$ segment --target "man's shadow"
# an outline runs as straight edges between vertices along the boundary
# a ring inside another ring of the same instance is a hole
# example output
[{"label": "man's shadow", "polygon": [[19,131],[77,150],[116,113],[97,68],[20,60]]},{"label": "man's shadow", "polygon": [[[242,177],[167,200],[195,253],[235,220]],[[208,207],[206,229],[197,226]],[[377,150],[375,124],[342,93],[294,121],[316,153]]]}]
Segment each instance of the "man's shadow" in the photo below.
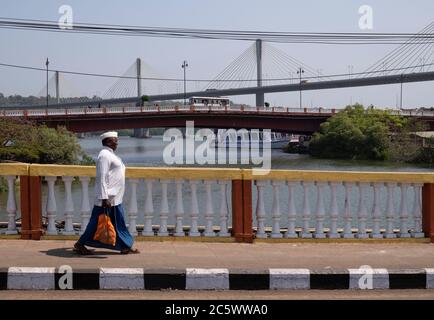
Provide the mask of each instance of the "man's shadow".
[{"label": "man's shadow", "polygon": [[56,249],[51,249],[44,251],[40,251],[41,253],[45,253],[46,255],[58,257],[63,258],[80,258],[101,259],[106,259],[111,255],[119,255],[120,253],[112,251],[97,251],[94,249],[88,249],[93,253],[89,255],[80,255],[74,252],[72,248],[54,248]]}]

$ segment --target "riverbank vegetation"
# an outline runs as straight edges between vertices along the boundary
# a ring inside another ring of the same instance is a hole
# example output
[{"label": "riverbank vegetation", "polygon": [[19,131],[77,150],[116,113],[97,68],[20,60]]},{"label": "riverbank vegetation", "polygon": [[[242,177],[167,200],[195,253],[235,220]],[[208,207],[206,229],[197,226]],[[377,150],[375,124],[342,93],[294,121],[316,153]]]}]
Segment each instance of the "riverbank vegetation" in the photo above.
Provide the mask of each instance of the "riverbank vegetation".
[{"label": "riverbank vegetation", "polygon": [[422,162],[434,165],[434,143],[432,138],[423,139],[415,133],[425,130],[423,122],[393,114],[386,110],[378,110],[373,107],[364,108],[361,104],[356,104],[347,107],[322,124],[319,131],[314,134],[309,145],[309,152],[312,156],[322,158],[368,160],[386,160],[408,162]]},{"label": "riverbank vegetation", "polygon": [[8,119],[0,119],[0,161],[13,161],[30,163],[53,164],[78,164],[89,165],[94,164],[93,159],[85,154],[78,143],[76,136],[72,133],[61,127],[57,129],[49,128],[43,125],[39,126],[29,121]]}]

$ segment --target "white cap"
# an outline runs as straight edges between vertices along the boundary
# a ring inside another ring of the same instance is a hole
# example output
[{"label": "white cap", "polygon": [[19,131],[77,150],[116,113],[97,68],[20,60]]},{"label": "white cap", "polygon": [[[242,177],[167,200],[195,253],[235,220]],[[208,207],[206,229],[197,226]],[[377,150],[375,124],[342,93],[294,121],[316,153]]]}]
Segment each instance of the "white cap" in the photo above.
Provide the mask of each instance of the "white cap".
[{"label": "white cap", "polygon": [[118,133],[114,131],[109,131],[111,132],[106,132],[100,135],[101,140],[103,140],[107,138],[116,137],[116,138],[118,137]]}]

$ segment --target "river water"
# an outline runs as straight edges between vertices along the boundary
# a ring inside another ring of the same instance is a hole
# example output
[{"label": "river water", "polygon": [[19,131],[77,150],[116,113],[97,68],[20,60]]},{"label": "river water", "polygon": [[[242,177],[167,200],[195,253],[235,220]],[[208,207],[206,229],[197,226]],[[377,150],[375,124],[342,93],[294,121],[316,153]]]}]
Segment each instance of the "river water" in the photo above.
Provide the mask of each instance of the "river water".
[{"label": "river water", "polygon": [[[399,171],[406,172],[432,172],[433,168],[417,165],[384,162],[362,161],[334,160],[314,159],[307,155],[287,154],[278,149],[272,149],[271,154],[271,166],[274,169],[348,171],[384,171],[395,172]],[[168,142],[164,142],[161,135],[146,139],[140,139],[122,136],[119,140],[119,146],[116,152],[123,160],[127,166],[168,166],[163,160],[163,151]],[[85,152],[95,159],[101,148],[101,143],[98,137],[88,137],[78,140]],[[64,220],[64,189],[63,182],[58,180],[56,184],[56,197],[58,220]],[[81,191],[79,182],[75,181],[72,188],[75,209],[74,222],[80,222]],[[168,224],[175,224],[174,214],[176,194],[174,184],[170,184],[168,191],[170,212]],[[143,181],[138,185],[138,206],[139,210],[137,222],[143,224],[143,213],[145,189]],[[283,186],[280,193],[282,218],[282,225],[286,225],[287,220],[286,213],[288,209],[288,195],[287,188]],[[153,223],[157,224],[161,198],[159,185],[154,183],[154,201],[155,217]],[[269,226],[271,221],[270,215],[272,194],[270,186],[265,189],[265,208],[268,216],[266,221]],[[220,203],[220,189],[216,183],[213,187],[213,198],[214,212],[218,215]],[[0,221],[7,221],[6,204],[7,195],[3,192],[0,196]],[[184,207],[185,215],[189,216],[190,200],[189,186],[187,183],[184,188]],[[302,209],[302,187],[298,185],[295,189],[296,203],[296,208],[299,213]],[[199,210],[205,209],[205,190],[201,184],[198,189]],[[353,213],[357,211],[358,191],[354,186],[351,198],[351,205]],[[311,187],[310,193],[312,217],[316,208],[316,188]],[[344,197],[343,186],[338,186],[338,205],[342,212]],[[368,204],[368,211],[372,206],[373,196],[371,187],[365,198]],[[46,216],[46,184],[43,184],[43,216]],[[325,204],[327,209],[330,205],[330,189],[325,187]],[[399,211],[399,204],[400,192],[398,188],[395,193],[395,208]],[[408,205],[411,213],[413,202],[411,194],[413,188],[409,188],[409,201]],[[129,198],[129,190],[127,185],[124,201],[127,210]],[[90,200],[92,204],[94,194],[93,189],[93,182],[90,184]],[[227,205],[230,213],[231,204],[230,190],[228,190],[228,200]],[[205,222],[202,211],[198,222],[203,225]],[[381,207],[384,211],[386,197],[381,198]],[[297,217],[297,225],[301,224],[300,217]],[[253,195],[254,204],[256,200],[256,191]],[[17,194],[17,200],[19,206],[19,194]],[[237,167],[242,165],[231,165]],[[242,167],[249,167],[247,164]]]}]

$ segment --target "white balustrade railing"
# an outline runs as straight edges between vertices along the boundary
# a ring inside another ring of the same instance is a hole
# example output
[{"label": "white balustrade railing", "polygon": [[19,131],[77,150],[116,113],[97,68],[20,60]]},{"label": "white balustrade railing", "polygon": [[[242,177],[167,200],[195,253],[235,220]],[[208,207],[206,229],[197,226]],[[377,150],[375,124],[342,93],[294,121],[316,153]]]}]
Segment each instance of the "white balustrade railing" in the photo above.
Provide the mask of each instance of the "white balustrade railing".
[{"label": "white balustrade railing", "polygon": [[303,227],[302,238],[310,238],[313,236],[310,232],[310,218],[311,220],[310,214],[311,216],[310,203],[309,195],[310,193],[309,188],[312,182],[304,181],[301,184],[303,188],[303,209],[302,213]]},{"label": "white balustrade railing", "polygon": [[[124,198],[127,226],[130,233],[135,236],[165,236],[172,235],[178,237],[187,236],[230,237],[230,214],[227,193],[230,188],[230,180],[140,179],[136,178],[132,179],[126,179],[127,191]],[[71,176],[62,176],[63,189],[56,176],[45,176],[44,180],[47,186],[44,212],[47,218],[45,222],[47,235],[82,235],[89,221],[91,213],[91,195],[94,191],[89,188],[92,178],[87,176],[78,176],[79,183],[74,184],[75,178]],[[16,217],[16,202],[14,193],[9,191],[7,209],[9,219],[8,234],[16,233],[15,221]],[[174,208],[172,213],[170,204],[172,200],[169,190],[173,186],[175,187]],[[63,198],[63,214],[59,212],[57,203],[59,198]],[[155,216],[154,204],[159,197],[159,214]],[[16,176],[7,177],[10,186],[15,180]],[[77,200],[79,194],[81,204],[74,203],[73,199]],[[159,192],[155,192],[154,188],[155,184],[159,185]],[[174,225],[169,224],[170,217],[174,217]],[[190,205],[186,208],[185,201],[187,197]],[[217,193],[220,202],[214,201]],[[199,202],[204,204],[200,211]],[[136,220],[141,220],[144,224],[139,224]],[[214,191],[213,187],[217,187],[219,191]],[[138,206],[141,202],[143,209]],[[200,225],[200,218],[204,224]]]},{"label": "white balustrade railing", "polygon": [[266,238],[265,227],[265,215],[264,194],[264,189],[266,185],[266,181],[256,181],[257,193],[256,217],[257,219],[257,230],[256,237],[259,238]]},{"label": "white balustrade railing", "polygon": [[83,234],[89,222],[91,214],[91,212],[89,200],[89,187],[90,177],[82,176],[79,179],[81,183],[81,187],[82,191],[81,195],[82,199],[81,210],[81,228],[79,234]]},{"label": "white balustrade railing", "polygon": [[144,207],[144,227],[142,233],[143,236],[153,236],[154,234],[152,227],[152,220],[154,212],[153,197],[153,184],[154,180],[149,179],[145,181],[145,185],[146,193]]},{"label": "white balustrade railing", "polygon": [[285,107],[275,107],[273,108],[274,112],[281,113],[285,113],[287,112],[287,108]]},{"label": "white balustrade railing", "polygon": [[229,237],[230,235],[228,227],[228,223],[229,217],[227,193],[228,187],[230,181],[226,180],[218,180],[218,184],[220,185],[220,230],[218,234],[221,237]]},{"label": "white balustrade railing", "polygon": [[[193,112],[214,111],[219,112],[224,111],[274,113],[301,113],[324,114],[331,114],[340,110],[318,107],[320,108],[294,108],[279,106],[270,107],[260,106],[229,106],[196,104],[197,105],[173,105],[157,106],[159,105],[136,107],[138,106],[112,106],[100,107],[92,106],[84,107],[36,109],[27,109],[23,110],[19,109],[11,110],[4,109],[1,113],[5,116],[10,117],[24,117],[22,116],[32,117],[70,115],[114,113],[131,113],[154,112],[171,112],[175,111],[182,112]],[[398,110],[389,110],[391,114],[397,115],[423,117],[434,117],[434,111]]]},{"label": "white balustrade railing", "polygon": [[90,107],[92,108],[88,108],[84,110],[83,109],[83,113],[90,114],[100,114],[104,113],[104,109],[102,108],[94,107]]},{"label": "white balustrade railing", "polygon": [[68,109],[67,112],[70,115],[80,115],[85,113],[85,108],[70,108],[72,109]]},{"label": "white balustrade railing", "polygon": [[295,183],[297,182],[289,181],[287,182],[288,190],[288,229],[284,236],[286,238],[297,238],[296,229],[295,230],[296,222],[296,218],[295,197],[294,193]]},{"label": "white balustrade railing", "polygon": [[48,176],[44,178],[47,182],[48,190],[47,195],[47,199],[46,212],[48,221],[47,226],[47,234],[50,235],[56,235],[57,233],[56,225],[55,221],[57,214],[57,207],[54,188],[55,183],[57,179],[57,177],[52,176]]},{"label": "white balustrade railing", "polygon": [[75,234],[73,226],[73,222],[74,206],[72,199],[72,182],[74,179],[74,177],[67,176],[63,176],[62,179],[64,181],[65,191],[65,224],[63,234],[68,235],[73,235]]},{"label": "white balustrade railing", "polygon": [[259,106],[257,107],[256,107],[258,112],[267,111],[268,111],[268,108],[264,106]]},{"label": "white balustrade railing", "polygon": [[257,107],[249,106],[244,106],[243,109],[245,112],[257,112]]},{"label": "white balustrade railing", "polygon": [[287,112],[292,113],[304,113],[304,109],[298,108],[287,108]]},{"label": "white balustrade railing", "polygon": [[197,111],[209,111],[209,107],[204,105],[198,105],[194,107],[194,110]]},{"label": "white balustrade railing", "polygon": [[127,113],[137,113],[141,112],[141,108],[140,107],[132,106],[127,106],[129,107],[125,107],[124,110]]},{"label": "white balustrade railing", "polygon": [[229,106],[228,110],[233,111],[241,111],[241,106],[231,106],[233,105]]},{"label": "white balustrade railing", "polygon": [[140,180],[136,179],[129,179],[130,187],[130,197],[128,210],[129,224],[129,231],[133,236],[137,236],[137,232],[136,221],[138,212],[137,195],[137,186]]},{"label": "white balustrade railing", "polygon": [[[323,177],[317,180],[315,174],[304,174],[294,179],[294,174],[281,175],[275,174],[272,179],[262,178],[253,181],[253,196],[252,217],[257,238],[376,238],[422,238],[422,193],[423,183],[403,180],[387,181],[378,181],[378,177],[371,182],[365,178],[358,182],[343,178],[339,181],[334,178],[329,181]],[[226,237],[230,236],[232,212],[230,201],[231,178],[218,179],[216,174],[205,180],[200,176],[175,174],[163,179],[154,178],[127,178],[124,202],[127,226],[131,234],[149,237],[156,236]],[[93,202],[93,179],[89,176],[57,176],[48,170],[52,175],[42,177],[44,184],[42,215],[47,218],[43,220],[47,235],[79,235],[83,233],[90,219]],[[2,204],[7,214],[7,228],[0,232],[7,234],[18,234],[16,187],[17,176],[4,174],[8,186],[6,203]],[[377,174],[370,173],[373,177]]]},{"label": "white balustrade railing", "polygon": [[6,231],[6,234],[17,234],[16,223],[17,210],[17,206],[15,192],[15,185],[16,177],[14,176],[6,176],[8,187],[8,194],[7,201],[6,210],[8,214],[8,227]]},{"label": "white balustrade railing", "polygon": [[190,180],[189,183],[190,183],[191,193],[191,206],[190,210],[191,222],[191,226],[189,235],[195,237],[200,236],[200,234],[198,228],[198,223],[199,211],[197,195],[197,186],[199,182],[200,181],[194,180]]},{"label": "white balustrade railing", "polygon": [[30,109],[32,110],[28,110],[28,116],[44,116],[46,115],[46,111],[44,109],[40,110],[42,109]]},{"label": "white balustrade railing", "polygon": [[69,109],[47,109],[47,115],[63,115],[67,114],[67,110]]},{"label": "white balustrade railing", "polygon": [[226,107],[221,105],[217,106],[213,106],[212,109],[212,110],[217,111],[225,111],[226,109]]},{"label": "white balustrade railing", "polygon": [[325,238],[324,229],[325,212],[324,199],[324,190],[326,183],[324,182],[316,182],[315,184],[317,187],[316,216],[316,227],[314,235],[315,238]]},{"label": "white balustrade railing", "polygon": [[279,198],[281,182],[279,181],[272,181],[271,183],[273,190],[273,196],[271,213],[272,215],[272,232],[271,237],[274,238],[280,238],[282,237],[282,233],[280,231],[280,220],[281,216],[280,205],[280,196]]},{"label": "white balustrade railing", "polygon": [[175,111],[175,106],[160,106],[159,109],[161,111]]},{"label": "white balustrade railing", "polygon": [[179,179],[175,181],[176,185],[176,203],[175,216],[176,220],[175,231],[174,235],[177,236],[185,236],[185,234],[183,230],[183,218],[184,214],[183,193],[183,182],[185,182],[181,179]]},{"label": "white balustrade railing", "polygon": [[352,223],[351,208],[351,199],[350,197],[353,186],[353,182],[345,182],[343,183],[345,190],[344,211],[344,225],[343,238],[354,238],[354,234],[352,232],[351,227]]},{"label": "white balustrade railing", "polygon": [[154,112],[159,109],[157,108],[159,107],[153,106],[143,106],[142,109],[143,112]]},{"label": "white balustrade railing", "polygon": [[[255,181],[256,191],[256,202],[254,206],[256,222],[256,238],[280,238],[282,234],[286,238],[357,238],[361,239],[370,238],[419,238],[423,236],[421,219],[422,215],[421,200],[422,183],[367,182],[309,181],[298,181],[290,180],[286,181],[287,193],[282,199],[281,190],[282,181],[276,180],[269,181],[261,179]],[[399,198],[395,198],[395,193],[399,194]]]},{"label": "white balustrade railing", "polygon": [[187,111],[190,111],[190,106],[188,105],[181,105],[177,107],[177,110],[180,111],[185,111],[183,112]]},{"label": "white balustrade railing", "polygon": [[4,110],[3,113],[4,111],[4,116],[16,117],[17,116],[21,117],[24,116],[24,111],[22,110]]}]

